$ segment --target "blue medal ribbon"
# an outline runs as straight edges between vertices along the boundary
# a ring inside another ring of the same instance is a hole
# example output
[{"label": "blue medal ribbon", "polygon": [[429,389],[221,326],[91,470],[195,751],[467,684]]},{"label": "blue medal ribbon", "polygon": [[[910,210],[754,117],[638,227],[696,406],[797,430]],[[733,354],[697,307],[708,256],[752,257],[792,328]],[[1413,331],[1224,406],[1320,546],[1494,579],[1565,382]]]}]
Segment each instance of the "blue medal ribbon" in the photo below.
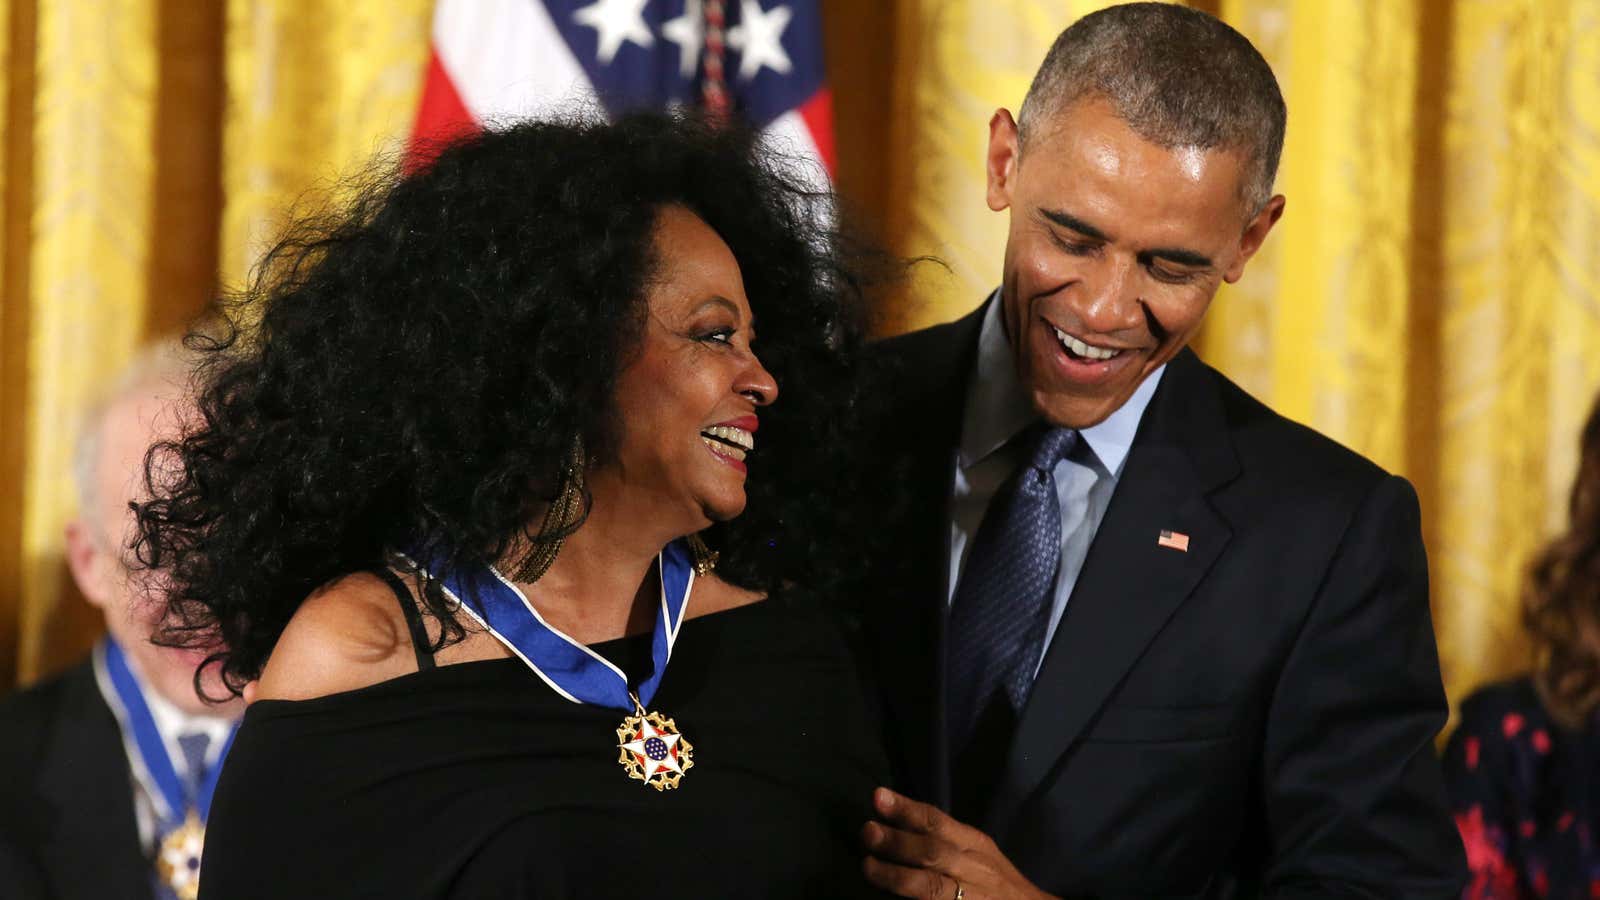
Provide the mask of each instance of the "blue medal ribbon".
[{"label": "blue medal ribbon", "polygon": [[617,666],[546,622],[527,597],[491,565],[448,571],[441,577],[429,575],[429,566],[413,559],[425,577],[436,578],[447,596],[475,619],[557,693],[572,702],[603,706],[633,712],[636,708],[633,697],[637,696],[641,705],[648,705],[660,684],[683,621],[695,578],[691,555],[683,539],[668,544],[657,557],[660,596],[652,642],[653,670],[647,678],[630,689],[629,678]]},{"label": "blue medal ribbon", "polygon": [[120,726],[129,762],[134,775],[151,798],[161,823],[161,831],[168,831],[182,824],[189,808],[193,807],[202,823],[208,819],[211,803],[225,757],[237,731],[237,723],[230,731],[216,763],[210,767],[199,783],[196,796],[189,797],[138,683],[120,646],[108,636],[96,646],[93,658],[96,677]]}]

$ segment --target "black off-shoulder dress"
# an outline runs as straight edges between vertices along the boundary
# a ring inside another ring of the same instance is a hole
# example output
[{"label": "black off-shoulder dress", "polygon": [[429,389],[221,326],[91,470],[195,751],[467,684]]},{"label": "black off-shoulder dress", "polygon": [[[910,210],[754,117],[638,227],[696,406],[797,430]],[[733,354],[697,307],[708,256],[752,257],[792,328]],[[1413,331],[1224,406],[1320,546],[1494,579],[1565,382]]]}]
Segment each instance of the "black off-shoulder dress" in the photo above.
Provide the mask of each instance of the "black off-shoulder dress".
[{"label": "black off-shoulder dress", "polygon": [[[870,791],[889,776],[853,658],[841,631],[813,598],[791,594],[685,621],[652,708],[672,717],[694,748],[694,763],[677,790],[660,791],[628,778],[618,759],[616,731],[623,712],[566,701],[515,658],[431,668],[362,689],[306,701],[258,701],[249,708],[226,763],[208,825],[200,894],[207,900],[316,897],[453,898],[876,897],[863,882],[858,833],[870,814]],[[649,634],[593,646],[635,679],[650,665]]]}]

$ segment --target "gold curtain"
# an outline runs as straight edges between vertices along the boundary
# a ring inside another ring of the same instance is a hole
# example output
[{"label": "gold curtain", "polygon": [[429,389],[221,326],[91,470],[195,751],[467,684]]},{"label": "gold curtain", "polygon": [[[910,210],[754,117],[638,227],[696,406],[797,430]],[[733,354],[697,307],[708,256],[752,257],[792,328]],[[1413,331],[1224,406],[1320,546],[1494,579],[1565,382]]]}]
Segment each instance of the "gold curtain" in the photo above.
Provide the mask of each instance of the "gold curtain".
[{"label": "gold curtain", "polygon": [[371,0],[333,4],[318,0],[228,0],[225,43],[228,95],[223,172],[225,189],[220,266],[225,284],[237,284],[280,228],[291,208],[314,208],[336,194],[340,180],[359,173],[372,157],[393,159],[412,127],[427,59],[432,0]]},{"label": "gold curtain", "polygon": [[[1291,115],[1280,188],[1289,198],[1287,215],[1241,283],[1221,293],[1198,344],[1202,355],[1285,414],[1319,428],[1415,481],[1423,500],[1440,642],[1451,696],[1525,665],[1515,601],[1527,557],[1562,521],[1580,421],[1600,380],[1600,31],[1600,0],[1192,0],[1250,35],[1280,75]],[[0,689],[67,664],[94,632],[63,575],[58,534],[71,502],[67,468],[70,409],[143,338],[176,328],[221,281],[237,283],[292,204],[314,205],[373,153],[392,152],[410,126],[426,52],[429,0],[241,0],[198,4],[175,0],[0,0],[4,217],[0,221],[0,487],[13,501],[0,506]],[[847,207],[898,253],[938,255],[950,268],[924,265],[882,318],[888,331],[948,320],[974,308],[998,278],[1005,219],[983,206],[982,158],[988,116],[999,105],[1015,110],[1050,40],[1071,19],[1107,3],[1090,0],[823,0],[828,73],[835,92],[839,187]]]},{"label": "gold curtain", "polygon": [[316,203],[340,175],[356,171],[372,154],[390,152],[411,125],[427,50],[430,0],[342,3],[260,0],[194,3],[187,0],[3,0],[5,113],[0,118],[4,207],[0,310],[0,488],[10,501],[0,506],[0,690],[31,681],[78,659],[100,629],[95,616],[76,595],[62,559],[62,529],[74,506],[70,464],[76,412],[145,340],[180,328],[201,310],[218,285],[238,282],[291,203]]},{"label": "gold curtain", "polygon": [[[59,536],[73,498],[70,475],[72,411],[82,406],[91,387],[110,375],[139,339],[147,297],[154,168],[152,135],[156,111],[156,20],[149,0],[118,0],[94,7],[86,4],[43,4],[34,11],[13,0],[11,15],[33,19],[28,51],[34,58],[30,120],[6,122],[8,156],[27,140],[33,168],[27,181],[6,180],[7,205],[26,204],[26,222],[8,216],[7,244],[26,243],[6,260],[25,269],[8,273],[6,307],[8,331],[14,320],[23,334],[7,334],[6,350],[22,358],[7,374],[23,369],[22,422],[8,418],[7,430],[20,427],[19,466],[22,492],[7,492],[17,503],[9,525],[16,569],[7,580],[22,588],[18,619],[20,668],[27,672],[38,667],[50,604],[30,600],[57,596],[63,579]],[[14,90],[26,84],[15,64],[7,66]]]}]

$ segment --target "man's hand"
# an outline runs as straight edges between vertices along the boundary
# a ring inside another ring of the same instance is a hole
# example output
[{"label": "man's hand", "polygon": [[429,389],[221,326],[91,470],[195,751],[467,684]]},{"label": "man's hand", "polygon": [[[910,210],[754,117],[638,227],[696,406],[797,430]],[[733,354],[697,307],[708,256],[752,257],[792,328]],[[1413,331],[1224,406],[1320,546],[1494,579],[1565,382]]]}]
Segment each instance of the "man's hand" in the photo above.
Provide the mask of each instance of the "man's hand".
[{"label": "man's hand", "polygon": [[986,833],[953,819],[932,805],[917,802],[882,787],[874,792],[873,805],[881,821],[866,822],[861,833],[869,854],[863,866],[867,878],[873,885],[901,897],[932,900],[1054,900],[1034,886],[1009,862]]}]

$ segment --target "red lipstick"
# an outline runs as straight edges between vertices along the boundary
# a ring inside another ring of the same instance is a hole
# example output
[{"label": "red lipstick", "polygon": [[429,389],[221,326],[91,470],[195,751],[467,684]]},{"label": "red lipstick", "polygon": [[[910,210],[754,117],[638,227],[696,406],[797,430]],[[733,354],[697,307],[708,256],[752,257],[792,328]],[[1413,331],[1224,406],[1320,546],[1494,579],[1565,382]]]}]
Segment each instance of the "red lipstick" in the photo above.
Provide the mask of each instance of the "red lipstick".
[{"label": "red lipstick", "polygon": [[752,414],[717,423],[711,427],[718,427],[720,426],[737,428],[752,433],[757,432],[759,424],[758,418]]}]

